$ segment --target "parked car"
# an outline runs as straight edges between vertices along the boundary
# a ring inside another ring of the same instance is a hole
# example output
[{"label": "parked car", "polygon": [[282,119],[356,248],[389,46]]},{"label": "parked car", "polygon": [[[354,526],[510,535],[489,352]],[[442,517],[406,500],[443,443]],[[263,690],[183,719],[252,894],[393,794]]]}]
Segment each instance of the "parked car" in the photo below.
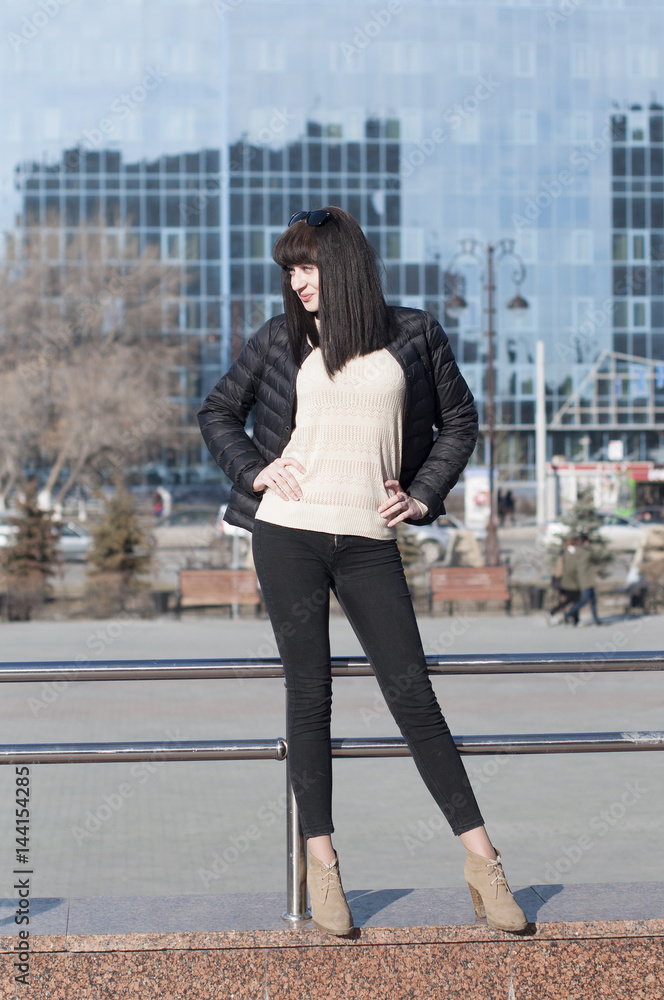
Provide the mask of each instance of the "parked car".
[{"label": "parked car", "polygon": [[[93,543],[92,535],[85,529],[73,522],[65,522],[60,524],[54,522],[53,531],[57,536],[56,551],[65,561],[72,561],[80,559],[85,559]],[[11,544],[18,530],[17,524],[12,523],[13,519],[9,516],[3,516],[0,520],[0,547],[6,547]]]},{"label": "parked car", "polygon": [[[601,520],[598,530],[600,535],[605,539],[611,548],[624,551],[632,551],[636,549],[648,524],[631,517],[620,515],[610,512],[595,512]],[[549,545],[559,544],[569,531],[569,527],[559,522],[551,522],[543,526],[540,536],[545,543]]]},{"label": "parked car", "polygon": [[57,550],[66,561],[84,560],[93,546],[93,537],[86,529],[71,521],[54,526],[58,533]]},{"label": "parked car", "polygon": [[[436,519],[432,524],[419,526],[414,524],[405,524],[404,527],[410,536],[418,541],[424,560],[429,564],[435,563],[444,557],[451,540],[453,534],[459,530],[467,531],[471,530],[458,518],[451,514],[445,514]],[[479,538],[486,537],[486,530],[472,532]]]},{"label": "parked car", "polygon": [[218,530],[216,525],[217,513],[216,508],[204,507],[186,507],[179,509],[175,509],[166,517],[153,527],[152,534],[157,548],[206,548],[218,538]]},{"label": "parked car", "polygon": [[12,515],[3,515],[0,519],[0,547],[5,547],[11,544],[11,540],[18,530],[16,525],[14,524]]}]

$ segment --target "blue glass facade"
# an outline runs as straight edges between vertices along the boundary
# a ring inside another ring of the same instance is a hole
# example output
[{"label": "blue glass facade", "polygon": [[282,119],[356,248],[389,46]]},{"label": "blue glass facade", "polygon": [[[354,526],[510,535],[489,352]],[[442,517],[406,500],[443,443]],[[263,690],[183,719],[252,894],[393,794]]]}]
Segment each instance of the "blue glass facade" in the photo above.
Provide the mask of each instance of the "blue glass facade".
[{"label": "blue glass facade", "polygon": [[100,236],[102,259],[112,266],[131,266],[148,249],[177,273],[177,283],[163,304],[163,336],[171,346],[178,346],[181,363],[172,369],[170,382],[173,401],[181,404],[182,425],[178,440],[164,450],[160,464],[169,468],[169,475],[175,482],[203,476],[208,463],[194,419],[205,387],[217,380],[222,361],[221,290],[221,239],[222,199],[219,179],[220,152],[210,149],[160,157],[153,161],[125,162],[119,150],[66,149],[59,163],[25,162],[17,168],[15,182],[22,195],[21,227],[27,232],[34,227],[65,238],[55,240],[65,258],[67,238],[83,228]]},{"label": "blue glass facade", "polygon": [[[535,341],[544,340],[547,360],[547,410],[550,420],[588,374],[602,349],[659,357],[662,333],[658,268],[648,268],[647,291],[633,285],[628,296],[614,291],[623,267],[637,267],[640,254],[658,253],[658,141],[651,136],[649,106],[659,95],[664,57],[664,10],[659,2],[587,0],[583,3],[482,0],[417,0],[393,5],[359,2],[244,0],[240,3],[204,3],[197,0],[102,0],[93,10],[66,7],[30,43],[20,44],[0,74],[10,73],[23,98],[1,110],[7,125],[0,170],[7,179],[17,163],[62,164],[66,148],[117,154],[145,180],[138,202],[120,201],[120,214],[138,203],[140,240],[159,237],[164,255],[181,230],[183,273],[198,275],[182,287],[181,331],[191,331],[201,344],[197,375],[181,372],[182,397],[192,414],[198,387],[204,393],[253,328],[281,306],[269,248],[293,209],[337,202],[358,216],[385,261],[390,298],[438,313],[453,338],[463,371],[483,408],[486,379],[482,264],[465,259],[460,274],[468,307],[456,324],[444,314],[445,272],[462,239],[472,237],[482,245],[510,238],[527,269],[522,291],[530,308],[518,319],[505,306],[513,293],[512,266],[506,261],[497,272],[498,425],[506,431],[499,461],[507,466],[532,459]],[[661,457],[662,440],[655,430],[626,440],[634,458]],[[164,165],[177,159],[178,213],[187,189],[196,224],[173,223],[174,181]],[[570,428],[550,436],[552,453],[577,455],[581,430]],[[615,138],[615,121],[644,114],[645,139]],[[7,183],[0,190],[5,229],[25,207],[12,200]],[[207,475],[204,454],[188,454],[181,461],[183,475]],[[91,190],[77,200],[81,223],[96,196]],[[202,166],[206,149],[219,157],[218,170]],[[601,457],[604,437],[592,438],[591,457]],[[12,30],[11,11],[0,12],[5,35]],[[186,151],[198,159],[198,170],[188,171]],[[219,221],[206,213],[218,196]],[[210,350],[207,335],[221,338]],[[115,205],[110,189],[103,205]],[[160,165],[150,178],[148,164]]]}]

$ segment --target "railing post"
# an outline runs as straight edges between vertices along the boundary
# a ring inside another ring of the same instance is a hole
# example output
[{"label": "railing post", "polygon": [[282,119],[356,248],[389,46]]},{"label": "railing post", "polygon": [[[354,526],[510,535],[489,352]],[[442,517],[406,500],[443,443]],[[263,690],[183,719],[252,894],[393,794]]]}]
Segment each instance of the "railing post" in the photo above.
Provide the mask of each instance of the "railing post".
[{"label": "railing post", "polygon": [[282,915],[283,920],[296,922],[311,919],[306,907],[306,850],[299,820],[299,813],[290,776],[290,761],[286,755],[287,810],[286,814],[287,830],[287,909]]}]

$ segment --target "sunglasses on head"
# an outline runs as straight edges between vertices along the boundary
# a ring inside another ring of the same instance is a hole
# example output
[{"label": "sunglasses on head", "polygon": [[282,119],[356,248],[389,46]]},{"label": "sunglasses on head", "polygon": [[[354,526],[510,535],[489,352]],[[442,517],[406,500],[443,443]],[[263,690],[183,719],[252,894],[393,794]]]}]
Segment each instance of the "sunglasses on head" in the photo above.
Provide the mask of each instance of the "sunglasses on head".
[{"label": "sunglasses on head", "polygon": [[304,211],[297,212],[293,214],[288,223],[288,227],[299,221],[306,221],[307,225],[314,227],[322,226],[330,220],[334,218],[330,211],[322,210]]}]

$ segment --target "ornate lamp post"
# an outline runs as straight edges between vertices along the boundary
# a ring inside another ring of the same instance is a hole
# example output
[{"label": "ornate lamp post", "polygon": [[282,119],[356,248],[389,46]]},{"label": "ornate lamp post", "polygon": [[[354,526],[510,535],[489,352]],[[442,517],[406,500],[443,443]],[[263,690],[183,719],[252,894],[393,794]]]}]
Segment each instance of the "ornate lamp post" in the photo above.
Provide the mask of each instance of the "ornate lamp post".
[{"label": "ornate lamp post", "polygon": [[520,294],[520,288],[526,273],[524,262],[514,250],[514,240],[505,238],[485,246],[474,238],[460,240],[460,250],[451,258],[446,270],[455,277],[452,296],[445,302],[446,311],[456,319],[468,305],[458,289],[458,273],[454,268],[464,258],[470,258],[485,266],[484,277],[484,290],[486,298],[485,311],[487,318],[487,365],[486,430],[489,448],[489,490],[490,504],[486,543],[485,560],[488,566],[498,566],[499,556],[496,523],[496,505],[494,485],[495,473],[496,384],[495,355],[495,266],[506,258],[512,259],[516,265],[511,277],[515,286],[515,294],[507,303],[507,309],[520,311],[528,308],[528,303]]}]

